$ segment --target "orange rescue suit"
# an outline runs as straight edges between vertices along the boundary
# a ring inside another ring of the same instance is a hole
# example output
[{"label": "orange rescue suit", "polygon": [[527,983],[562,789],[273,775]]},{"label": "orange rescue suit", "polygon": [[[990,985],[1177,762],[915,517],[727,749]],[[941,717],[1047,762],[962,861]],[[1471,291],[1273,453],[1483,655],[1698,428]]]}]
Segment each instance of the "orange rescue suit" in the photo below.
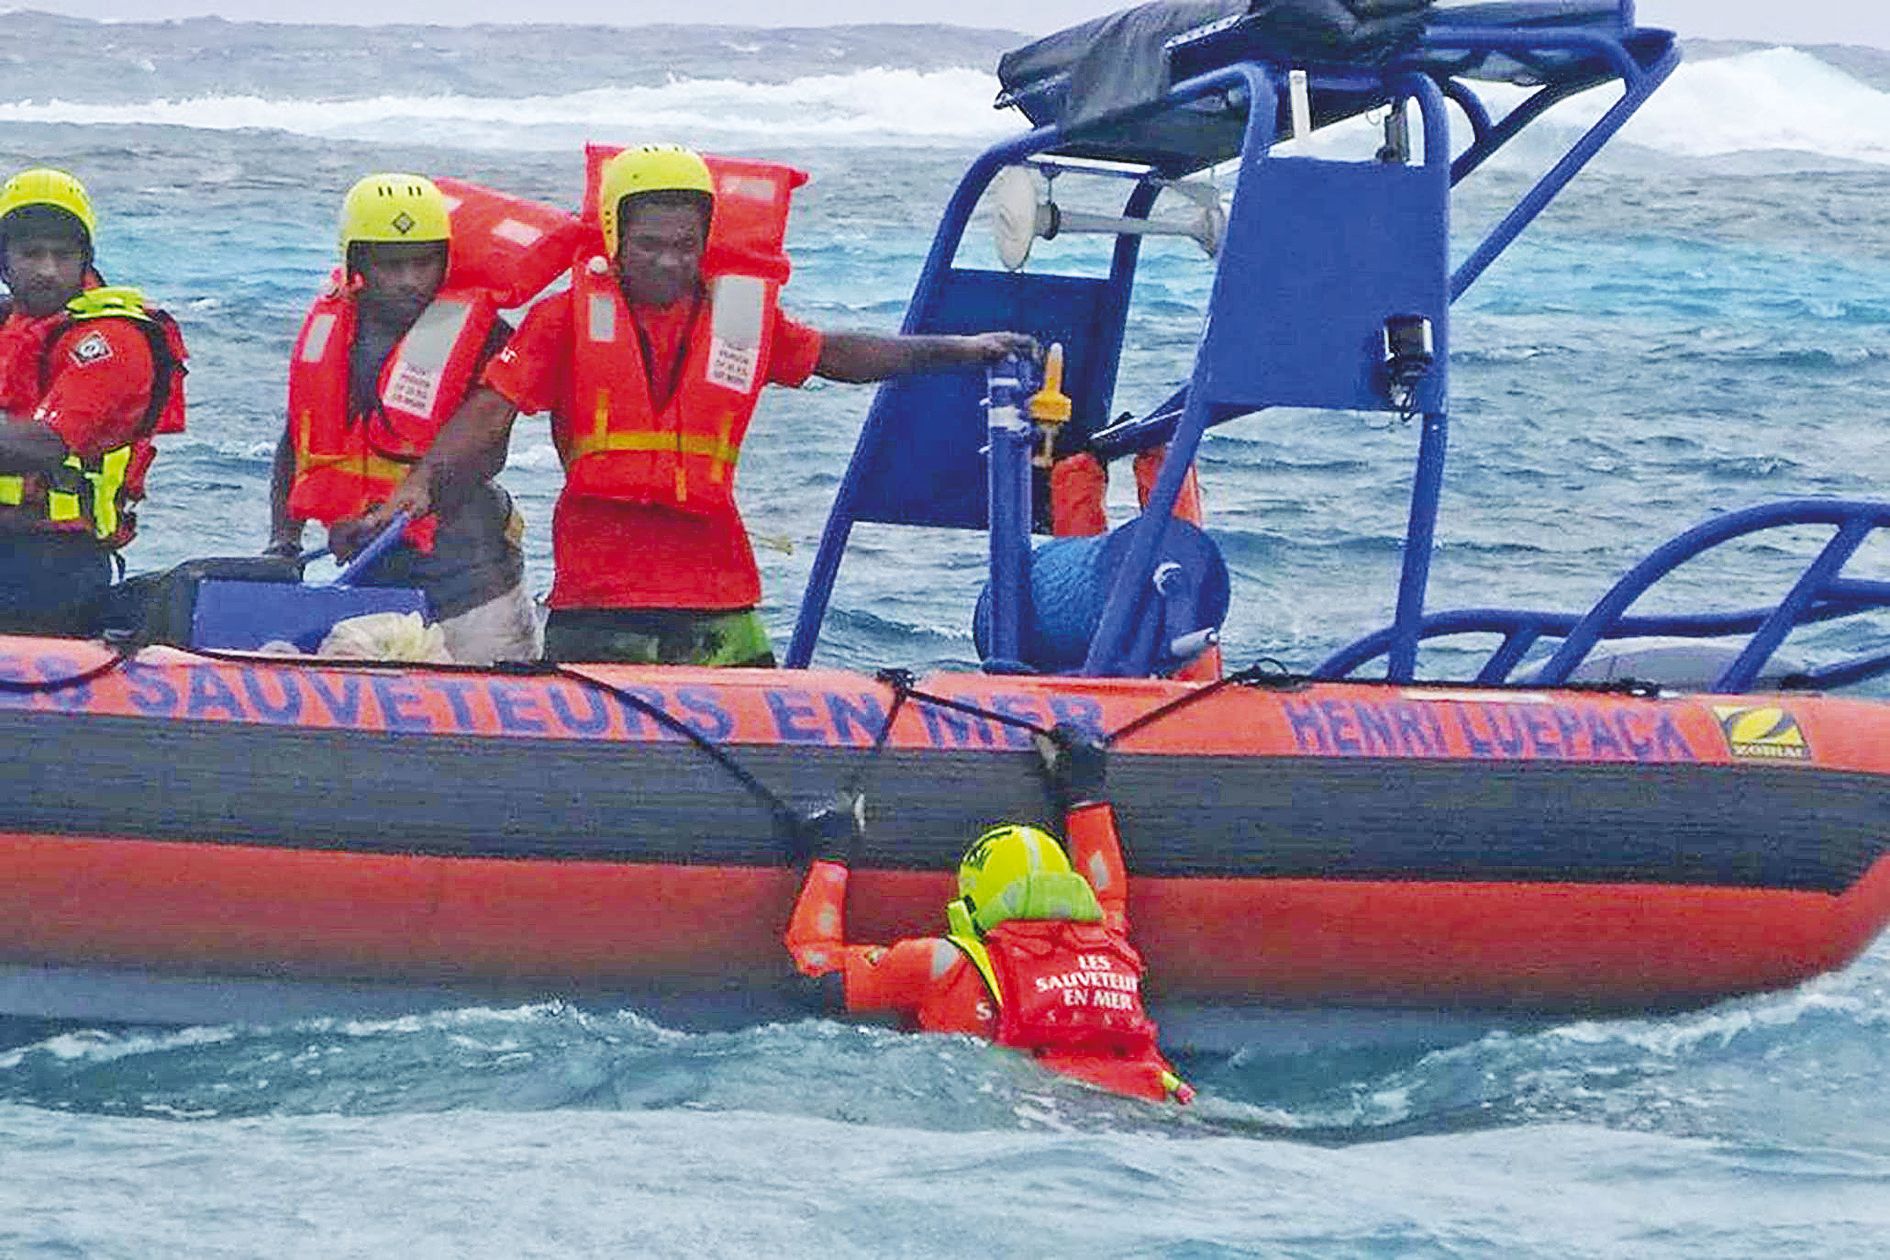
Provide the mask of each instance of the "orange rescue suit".
[{"label": "orange rescue suit", "polygon": [[[1008,1045],[1009,1024],[984,976],[967,953],[947,937],[906,938],[888,947],[846,943],[844,914],[848,869],[835,861],[813,862],[790,918],[785,943],[799,971],[811,977],[839,973],[848,1012],[894,1011],[916,1031],[972,1034]],[[1098,801],[1075,806],[1065,820],[1072,867],[1092,885],[1104,915],[1101,925],[1015,923],[1013,934],[1039,947],[1074,932],[1086,941],[1093,933],[1095,952],[1133,965],[1139,991],[1140,960],[1127,942],[1127,879],[1111,805]],[[1037,1025],[1029,1044],[1018,1045],[1049,1068],[1112,1091],[1146,1099],[1188,1101],[1193,1095],[1154,1046],[1152,1024],[1137,1047],[1060,1046]],[[1066,966],[1048,959],[1034,971],[1079,970],[1077,959]],[[986,935],[987,946],[993,946],[1012,924],[1001,924]]]}]

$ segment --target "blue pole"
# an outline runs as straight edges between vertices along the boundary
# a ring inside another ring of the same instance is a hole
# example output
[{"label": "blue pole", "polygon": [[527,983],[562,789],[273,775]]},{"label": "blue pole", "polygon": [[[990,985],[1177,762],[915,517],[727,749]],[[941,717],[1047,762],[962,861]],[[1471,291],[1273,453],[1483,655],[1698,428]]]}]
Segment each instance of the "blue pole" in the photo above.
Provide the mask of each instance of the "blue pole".
[{"label": "blue pole", "polygon": [[[1387,679],[1406,682],[1414,678],[1447,449],[1449,327],[1447,307],[1433,331],[1435,359],[1418,392],[1424,406],[1392,633],[1387,656]],[[1419,75],[1400,75],[1391,82],[1393,90],[1417,100],[1425,132],[1425,168],[1441,185],[1437,195],[1448,229],[1450,172],[1447,108],[1442,92],[1432,80]]]},{"label": "blue pole", "polygon": [[1414,675],[1438,509],[1447,444],[1447,417],[1442,411],[1423,415],[1419,452],[1405,539],[1403,562],[1387,664],[1387,680],[1409,682]]},{"label": "blue pole", "polygon": [[1034,430],[1025,408],[1031,390],[1027,364],[1013,355],[988,370],[987,415],[988,453],[988,518],[991,596],[991,629],[985,668],[992,673],[1025,673],[1022,648],[1023,626],[1028,613],[1031,524],[1031,460]]},{"label": "blue pole", "polygon": [[387,552],[400,542],[403,531],[412,519],[406,512],[396,513],[385,528],[351,558],[331,584],[336,587],[348,587],[358,580]]}]

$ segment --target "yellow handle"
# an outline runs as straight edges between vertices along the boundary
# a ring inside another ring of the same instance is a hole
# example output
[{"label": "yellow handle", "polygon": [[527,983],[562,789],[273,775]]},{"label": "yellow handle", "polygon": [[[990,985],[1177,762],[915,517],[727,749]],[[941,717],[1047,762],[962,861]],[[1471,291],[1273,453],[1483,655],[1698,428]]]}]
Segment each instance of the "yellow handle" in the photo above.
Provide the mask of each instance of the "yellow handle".
[{"label": "yellow handle", "polygon": [[1055,439],[1060,426],[1071,419],[1073,408],[1072,401],[1062,388],[1064,369],[1064,350],[1061,343],[1053,343],[1045,356],[1043,386],[1029,399],[1029,414],[1038,428],[1040,443],[1033,462],[1037,467],[1048,468],[1052,465]]}]

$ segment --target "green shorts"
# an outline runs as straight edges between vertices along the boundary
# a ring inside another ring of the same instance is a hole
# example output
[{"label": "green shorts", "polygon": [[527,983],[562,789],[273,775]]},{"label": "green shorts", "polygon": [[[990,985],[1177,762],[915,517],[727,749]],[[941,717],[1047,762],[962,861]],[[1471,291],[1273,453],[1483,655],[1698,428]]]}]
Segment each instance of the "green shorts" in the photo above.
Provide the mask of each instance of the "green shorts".
[{"label": "green shorts", "polygon": [[658,609],[576,609],[551,611],[545,629],[545,653],[548,660],[569,663],[679,664],[718,667],[774,667],[775,660],[769,635],[756,609],[716,612]]}]

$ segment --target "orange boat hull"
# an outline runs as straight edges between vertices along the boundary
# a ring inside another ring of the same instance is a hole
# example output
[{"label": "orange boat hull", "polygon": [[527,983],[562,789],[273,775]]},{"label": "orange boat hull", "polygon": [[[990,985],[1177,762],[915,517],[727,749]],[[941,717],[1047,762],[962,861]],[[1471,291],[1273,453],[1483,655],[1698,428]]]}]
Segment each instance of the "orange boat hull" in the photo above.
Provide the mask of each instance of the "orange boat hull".
[{"label": "orange boat hull", "polygon": [[[886,687],[854,673],[593,668],[556,676],[205,659],[160,648],[79,688],[5,697],[0,716],[12,786],[0,832],[0,965],[132,969],[156,975],[352,981],[555,994],[762,991],[787,974],[779,937],[798,881],[768,814],[724,769],[610,690],[628,690],[693,726],[802,808],[867,772],[872,832],[849,906],[855,935],[871,940],[936,930],[956,849],[986,820],[1048,814],[1023,731],[911,701],[866,769],[892,701]],[[1854,959],[1890,919],[1890,849],[1877,820],[1890,816],[1890,707],[1818,697],[1670,698],[1323,684],[1287,689],[1225,688],[1121,740],[1110,767],[1132,867],[1132,922],[1159,998],[1177,1002],[1613,1010],[1683,1006],[1795,983]],[[1066,719],[1107,733],[1194,689],[1186,683],[963,677],[927,679],[924,689],[1036,723]],[[0,639],[0,669],[15,680],[64,678],[103,659],[88,645]]]}]

